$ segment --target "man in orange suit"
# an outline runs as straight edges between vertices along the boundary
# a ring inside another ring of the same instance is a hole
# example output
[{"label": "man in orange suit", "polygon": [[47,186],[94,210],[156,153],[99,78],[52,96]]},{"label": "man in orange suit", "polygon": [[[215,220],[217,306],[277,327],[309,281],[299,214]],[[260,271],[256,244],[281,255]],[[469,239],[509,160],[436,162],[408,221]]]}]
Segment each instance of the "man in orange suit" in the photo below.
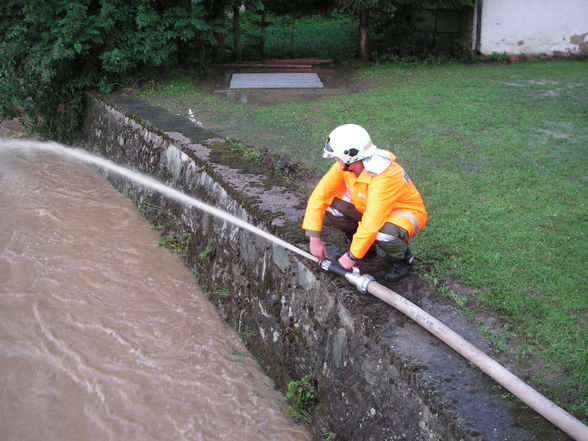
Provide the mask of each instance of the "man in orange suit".
[{"label": "man in orange suit", "polygon": [[377,253],[376,245],[384,252],[391,265],[385,277],[390,282],[398,281],[409,273],[414,258],[408,247],[409,240],[424,227],[428,216],[420,194],[402,167],[395,161],[396,157],[393,153],[376,147],[372,142],[370,135],[363,127],[355,124],[345,124],[334,129],[325,143],[323,157],[335,159],[335,163],[322,178],[310,196],[302,226],[310,240],[310,252],[316,257],[321,259],[327,257],[327,250],[320,238],[324,218],[331,224],[344,232],[350,242],[348,250],[337,260],[344,269],[351,269],[357,261],[366,257],[374,257]]}]

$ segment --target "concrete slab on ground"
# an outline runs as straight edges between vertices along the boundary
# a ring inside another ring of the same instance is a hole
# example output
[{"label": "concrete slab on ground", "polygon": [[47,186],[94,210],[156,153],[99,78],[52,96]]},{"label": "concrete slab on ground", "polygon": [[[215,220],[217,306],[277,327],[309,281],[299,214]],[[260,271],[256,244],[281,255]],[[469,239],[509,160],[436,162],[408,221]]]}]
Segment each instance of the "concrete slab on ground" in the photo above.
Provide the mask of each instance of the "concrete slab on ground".
[{"label": "concrete slab on ground", "polygon": [[234,89],[247,89],[254,88],[258,89],[275,88],[324,88],[322,81],[317,73],[234,73],[231,77],[229,88]]}]

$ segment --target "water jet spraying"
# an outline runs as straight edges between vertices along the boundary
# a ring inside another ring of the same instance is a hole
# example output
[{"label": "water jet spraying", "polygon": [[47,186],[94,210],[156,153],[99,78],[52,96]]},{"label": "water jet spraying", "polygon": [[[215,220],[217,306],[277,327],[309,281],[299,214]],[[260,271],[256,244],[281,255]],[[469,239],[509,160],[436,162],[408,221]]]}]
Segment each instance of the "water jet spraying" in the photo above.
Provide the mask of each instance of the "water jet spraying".
[{"label": "water jet spraying", "polygon": [[43,143],[27,141],[14,141],[7,145],[23,149],[27,149],[52,153],[68,156],[86,163],[89,163],[113,172],[143,186],[151,189],[180,203],[197,208],[218,218],[223,219],[241,228],[251,232],[315,262],[319,262],[317,258],[285,241],[225,211],[212,206],[172,188],[146,175],[119,165],[81,149],[67,147],[57,143]]}]

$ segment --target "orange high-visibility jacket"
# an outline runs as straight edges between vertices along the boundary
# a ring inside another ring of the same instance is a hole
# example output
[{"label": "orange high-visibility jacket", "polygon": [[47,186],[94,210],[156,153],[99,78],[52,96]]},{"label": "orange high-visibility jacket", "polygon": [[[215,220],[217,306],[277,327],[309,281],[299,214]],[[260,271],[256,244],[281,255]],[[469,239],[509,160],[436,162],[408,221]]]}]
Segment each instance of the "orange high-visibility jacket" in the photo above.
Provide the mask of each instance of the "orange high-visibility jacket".
[{"label": "orange high-visibility jacket", "polygon": [[364,160],[364,169],[358,177],[354,172],[343,171],[339,163],[335,163],[319,182],[309,198],[302,228],[311,236],[322,230],[323,220],[326,210],[336,197],[350,203],[363,215],[350,247],[351,254],[356,258],[361,259],[375,241],[379,231],[386,222],[392,223],[406,230],[411,237],[424,227],[428,216],[420,194],[402,167],[395,162],[396,156],[388,151],[377,149],[376,167],[372,167]]}]

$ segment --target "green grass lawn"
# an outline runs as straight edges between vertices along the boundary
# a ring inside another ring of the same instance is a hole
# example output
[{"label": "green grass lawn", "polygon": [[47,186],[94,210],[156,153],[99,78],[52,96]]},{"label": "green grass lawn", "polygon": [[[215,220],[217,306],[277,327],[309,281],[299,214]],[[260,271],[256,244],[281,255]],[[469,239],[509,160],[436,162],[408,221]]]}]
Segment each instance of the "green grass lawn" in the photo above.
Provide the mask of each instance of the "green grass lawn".
[{"label": "green grass lawn", "polygon": [[[410,243],[419,258],[421,272],[443,295],[450,296],[474,321],[491,310],[500,323],[491,327],[480,321],[481,330],[518,361],[549,397],[587,422],[588,418],[588,327],[587,289],[588,271],[587,211],[588,157],[588,62],[563,60],[504,64],[423,66],[384,65],[360,68],[356,76],[369,84],[364,91],[299,103],[261,106],[235,104],[222,96],[201,92],[193,80],[182,77],[169,80],[143,91],[144,97],[185,116],[190,107],[210,126],[247,144],[283,152],[321,172],[331,164],[319,158],[322,144],[331,129],[349,121],[365,126],[378,146],[394,151],[422,193],[430,215],[428,226]],[[467,289],[451,290],[456,282]]]}]

